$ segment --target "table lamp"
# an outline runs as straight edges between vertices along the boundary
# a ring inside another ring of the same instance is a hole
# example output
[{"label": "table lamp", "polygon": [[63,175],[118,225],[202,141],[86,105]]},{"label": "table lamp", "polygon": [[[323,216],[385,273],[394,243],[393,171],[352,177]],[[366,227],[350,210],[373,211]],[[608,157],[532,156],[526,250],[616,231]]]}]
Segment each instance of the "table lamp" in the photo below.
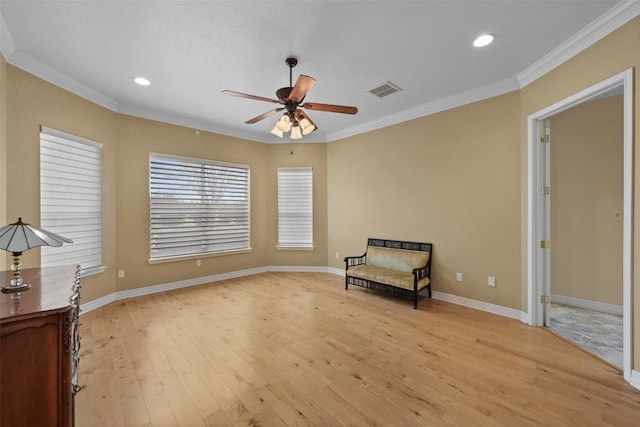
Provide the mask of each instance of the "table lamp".
[{"label": "table lamp", "polygon": [[13,277],[8,285],[1,289],[2,293],[9,293],[20,292],[28,289],[32,286],[24,282],[20,273],[20,262],[19,258],[23,251],[39,246],[49,246],[58,247],[65,243],[74,243],[69,239],[45,230],[35,228],[29,224],[23,223],[20,217],[16,223],[9,224],[0,228],[0,249],[13,253]]}]

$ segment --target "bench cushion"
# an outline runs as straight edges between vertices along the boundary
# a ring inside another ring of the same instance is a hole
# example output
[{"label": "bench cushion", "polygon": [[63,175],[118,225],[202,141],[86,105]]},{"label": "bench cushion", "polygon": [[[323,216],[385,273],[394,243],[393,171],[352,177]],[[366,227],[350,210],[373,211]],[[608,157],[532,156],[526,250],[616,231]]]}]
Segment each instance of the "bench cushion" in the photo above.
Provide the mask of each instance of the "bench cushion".
[{"label": "bench cushion", "polygon": [[[413,286],[414,278],[413,274],[400,271],[375,266],[366,264],[350,267],[347,272],[347,275],[357,278],[368,280],[393,286],[413,291]],[[418,281],[418,290],[420,290],[427,286],[430,282],[429,278],[424,278]]]},{"label": "bench cushion", "polygon": [[[366,265],[373,266],[408,273],[412,278],[412,269],[423,267],[428,263],[430,252],[408,250],[368,246],[366,257]],[[411,289],[413,289],[413,282],[411,282]]]}]

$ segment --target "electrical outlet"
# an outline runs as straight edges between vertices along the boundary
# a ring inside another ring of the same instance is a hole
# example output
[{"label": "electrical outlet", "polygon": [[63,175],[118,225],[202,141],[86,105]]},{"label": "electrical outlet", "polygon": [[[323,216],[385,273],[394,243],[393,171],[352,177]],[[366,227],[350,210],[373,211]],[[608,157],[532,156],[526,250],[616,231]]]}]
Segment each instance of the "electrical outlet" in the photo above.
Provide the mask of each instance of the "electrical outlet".
[{"label": "electrical outlet", "polygon": [[124,269],[120,269],[119,271],[118,269],[118,278],[124,278],[125,276],[125,271]]},{"label": "electrical outlet", "polygon": [[463,281],[463,277],[462,273],[458,272],[457,274],[456,272],[456,279],[458,282],[462,282]]},{"label": "electrical outlet", "polygon": [[199,267],[201,266],[201,261],[202,260],[198,259],[196,261],[196,266]]},{"label": "electrical outlet", "polygon": [[490,287],[494,287],[496,286],[496,282],[495,277],[491,276],[489,276],[488,279],[488,286]]},{"label": "electrical outlet", "polygon": [[338,259],[340,258],[339,252],[336,252],[336,256],[335,254],[337,260]]}]

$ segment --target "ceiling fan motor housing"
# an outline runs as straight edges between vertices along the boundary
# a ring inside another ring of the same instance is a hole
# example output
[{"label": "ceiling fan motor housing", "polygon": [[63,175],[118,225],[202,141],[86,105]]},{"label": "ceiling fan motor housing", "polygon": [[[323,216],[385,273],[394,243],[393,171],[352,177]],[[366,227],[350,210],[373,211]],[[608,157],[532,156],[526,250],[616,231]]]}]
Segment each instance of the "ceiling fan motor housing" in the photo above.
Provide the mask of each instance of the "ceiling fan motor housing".
[{"label": "ceiling fan motor housing", "polygon": [[299,102],[288,97],[293,89],[292,87],[284,87],[276,91],[276,94],[281,104],[283,104],[286,109],[290,114],[290,116],[295,112],[299,104]]},{"label": "ceiling fan motor housing", "polygon": [[292,87],[285,87],[278,89],[276,92],[277,97],[280,101],[281,103],[285,103],[289,96],[292,90]]},{"label": "ceiling fan motor housing", "polygon": [[293,89],[292,84],[292,70],[297,64],[297,58],[293,57],[288,57],[285,62],[288,66],[290,70],[289,77],[290,82],[290,86],[281,88],[278,90],[276,92],[277,97],[290,113],[293,113],[297,107],[298,103],[294,103],[289,100],[289,95]]}]

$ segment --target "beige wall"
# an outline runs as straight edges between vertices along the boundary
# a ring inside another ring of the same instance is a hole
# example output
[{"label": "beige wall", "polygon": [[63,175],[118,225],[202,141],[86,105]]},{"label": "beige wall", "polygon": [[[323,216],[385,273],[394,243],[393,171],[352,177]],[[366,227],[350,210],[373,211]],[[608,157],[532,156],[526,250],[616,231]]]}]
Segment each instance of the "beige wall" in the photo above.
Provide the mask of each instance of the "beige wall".
[{"label": "beige wall", "polygon": [[[117,269],[125,269],[125,277],[117,280],[117,290],[125,290],[266,266],[326,266],[326,149],[324,144],[294,144],[294,155],[290,156],[290,144],[268,145],[181,127],[119,114],[118,121],[119,148],[117,159],[117,243]],[[201,266],[197,267],[194,259],[153,264],[149,264],[149,237],[148,158],[150,151],[243,164],[250,166],[251,242],[252,250],[248,253],[207,257],[201,257]],[[277,168],[283,166],[312,166],[314,171],[314,233],[315,251],[276,251],[277,221]]]},{"label": "beige wall", "polygon": [[[105,272],[83,279],[83,303],[115,292],[265,266],[327,266],[326,171],[326,144],[294,144],[294,156],[289,156],[290,144],[268,145],[115,113],[98,106],[3,62],[8,72],[6,80],[0,73],[0,82],[7,83],[7,120],[8,143],[0,146],[0,155],[6,150],[8,159],[15,159],[2,168],[2,177],[7,173],[7,207],[1,211],[8,219],[20,217],[34,224],[39,225],[39,126],[44,125],[103,143],[103,263],[107,268]],[[189,260],[149,264],[149,239],[148,158],[150,151],[250,165],[251,183],[251,251],[247,253],[201,258],[201,267],[196,267],[195,260]],[[312,166],[314,171],[314,233],[315,249],[311,251],[276,251],[277,219],[276,186],[277,168],[282,166]],[[23,259],[25,268],[39,266],[39,249],[25,252]],[[125,278],[117,279],[118,269],[125,269]],[[0,188],[5,187],[3,178]]]},{"label": "beige wall", "polygon": [[[526,307],[526,267],[527,183],[527,117],[532,114],[552,104],[629,68],[640,66],[640,45],[637,38],[640,33],[640,16],[631,21],[563,64],[521,90],[521,201],[523,208],[521,227],[522,257],[522,294],[523,307]],[[640,367],[640,317],[637,310],[640,306],[640,257],[634,255],[633,306],[633,369]],[[640,172],[636,166],[634,172],[634,223],[639,225],[640,213]],[[640,87],[637,69],[634,74],[634,128],[636,132],[640,129],[640,118],[638,111],[640,96]],[[640,253],[640,228],[636,225],[634,229],[634,254]],[[640,150],[634,146],[635,165],[640,164]]]},{"label": "beige wall", "polygon": [[613,211],[623,212],[623,100],[621,95],[587,102],[555,115],[551,119],[551,205],[551,294],[623,306],[622,268],[622,240],[623,224],[621,219],[614,219]]},{"label": "beige wall", "polygon": [[[287,146],[269,146],[178,127],[116,114],[10,66],[0,62],[0,95],[5,89],[6,109],[6,141],[0,150],[6,150],[6,175],[6,205],[3,214],[7,220],[19,216],[39,224],[38,131],[41,124],[104,143],[103,198],[103,257],[107,272],[84,279],[84,302],[121,290],[264,265],[327,265],[343,269],[343,263],[335,257],[363,253],[367,237],[373,236],[434,242],[433,289],[526,311],[527,303],[526,225],[527,221],[527,116],[593,84],[630,67],[640,65],[640,18],[635,19],[520,91],[321,146],[312,145],[295,160],[284,161]],[[207,258],[199,269],[193,261],[151,265],[146,262],[148,256],[146,160],[150,150],[242,162],[252,167],[252,243],[255,251],[247,254]],[[272,186],[278,165],[308,166],[313,159],[316,197],[322,202],[322,185],[326,185],[326,213],[316,206],[316,251],[294,254],[275,250],[275,209]],[[640,316],[634,315],[634,368],[640,367]],[[22,259],[27,267],[38,265],[39,250],[28,251]],[[640,219],[640,185],[635,185],[634,220]],[[634,257],[634,284],[640,283],[640,258]],[[634,308],[640,307],[640,285],[634,285]],[[634,228],[634,252],[640,251],[639,227]],[[488,275],[498,278],[495,290],[485,286]],[[118,268],[126,269],[126,279],[115,279]],[[325,171],[317,156],[326,149]],[[638,106],[640,87],[636,73],[635,98]],[[454,281],[457,270],[465,274],[463,283]],[[633,126],[637,129],[640,121],[637,107]],[[640,164],[640,150],[635,149],[635,164]],[[633,180],[638,183],[640,175],[636,167]],[[324,231],[322,216],[327,215]]]},{"label": "beige wall", "polygon": [[[519,198],[520,156],[518,123],[520,99],[517,91],[508,94],[349,138],[329,144],[328,157],[329,266],[344,269],[343,256],[362,254],[366,248],[366,238],[373,237],[434,243],[432,285],[435,290],[520,310],[520,211]],[[496,277],[497,285],[494,289],[487,286],[488,275]],[[463,282],[455,281],[456,272],[463,272]],[[337,251],[341,260],[334,258]]]},{"label": "beige wall", "polygon": [[[267,170],[265,162],[268,147],[262,144],[149,120],[119,114],[117,124],[119,141],[117,159],[117,269],[125,269],[125,278],[117,279],[117,290],[126,290],[264,266],[266,262],[265,250],[267,214],[266,205],[266,190]],[[250,166],[251,242],[252,251],[247,253],[200,258],[202,265],[197,268],[195,259],[149,264],[149,221],[148,166],[150,152],[155,152],[244,164]]]},{"label": "beige wall", "polygon": [[[104,273],[91,276],[83,280],[83,299],[87,301],[112,293],[115,289],[113,280],[116,251],[115,233],[116,229],[115,214],[116,197],[115,178],[116,137],[115,132],[115,113],[48,83],[8,64],[6,85],[7,129],[7,196],[6,217],[11,223],[19,217],[37,226],[40,222],[39,190],[39,140],[40,124],[103,143],[102,160],[104,166],[102,171],[103,207],[102,225],[103,229],[103,246],[102,251],[103,263],[109,268]],[[25,267],[39,266],[40,250],[36,248],[25,252],[21,259]]]}]

